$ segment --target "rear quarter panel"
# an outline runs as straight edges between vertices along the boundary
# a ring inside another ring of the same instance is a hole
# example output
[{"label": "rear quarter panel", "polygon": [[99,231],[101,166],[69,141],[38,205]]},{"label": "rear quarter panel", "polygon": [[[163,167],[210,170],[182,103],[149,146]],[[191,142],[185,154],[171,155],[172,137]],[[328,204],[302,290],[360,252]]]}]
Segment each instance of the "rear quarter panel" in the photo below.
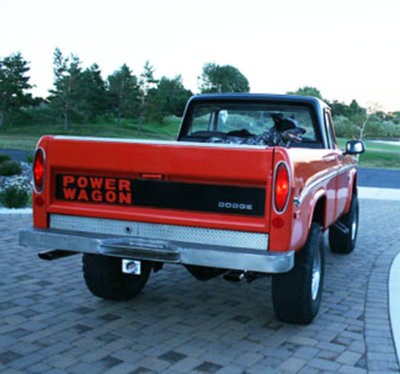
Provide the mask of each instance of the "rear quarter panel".
[{"label": "rear quarter panel", "polygon": [[341,150],[322,149],[290,148],[288,152],[289,157],[292,162],[293,174],[293,198],[297,203],[293,205],[293,220],[292,233],[290,247],[295,250],[301,249],[305,245],[317,203],[322,204],[323,215],[321,218],[322,229],[326,229],[335,222],[338,214],[336,203],[338,193],[337,174],[342,168],[340,161]]}]

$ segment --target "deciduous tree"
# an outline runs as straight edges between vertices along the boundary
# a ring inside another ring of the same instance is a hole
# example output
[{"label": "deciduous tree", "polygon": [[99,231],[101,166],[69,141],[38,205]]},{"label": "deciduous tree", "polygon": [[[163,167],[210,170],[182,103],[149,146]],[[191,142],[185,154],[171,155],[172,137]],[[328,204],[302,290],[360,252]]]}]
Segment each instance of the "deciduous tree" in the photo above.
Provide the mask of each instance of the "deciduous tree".
[{"label": "deciduous tree", "polygon": [[249,92],[250,89],[248,80],[237,68],[230,65],[221,66],[214,63],[206,63],[203,67],[203,73],[198,77],[199,83],[199,88],[202,93],[225,92]]},{"label": "deciduous tree", "polygon": [[186,103],[193,94],[191,91],[186,89],[183,85],[182,81],[182,77],[179,75],[174,78],[170,79],[166,77],[162,77],[158,84],[157,91],[157,96],[159,97],[160,107],[159,109],[163,116],[168,115],[182,116]]},{"label": "deciduous tree", "polygon": [[309,86],[305,86],[303,87],[302,87],[293,92],[287,92],[287,94],[291,95],[306,96],[310,96],[318,98],[322,100],[323,99],[321,94],[319,90],[317,88]]},{"label": "deciduous tree", "polygon": [[367,125],[370,120],[372,115],[373,115],[380,110],[379,104],[373,103],[369,104],[366,109],[359,106],[357,102],[354,99],[349,106],[352,110],[352,114],[350,118],[354,125],[356,125],[359,130],[358,138],[363,139]]}]

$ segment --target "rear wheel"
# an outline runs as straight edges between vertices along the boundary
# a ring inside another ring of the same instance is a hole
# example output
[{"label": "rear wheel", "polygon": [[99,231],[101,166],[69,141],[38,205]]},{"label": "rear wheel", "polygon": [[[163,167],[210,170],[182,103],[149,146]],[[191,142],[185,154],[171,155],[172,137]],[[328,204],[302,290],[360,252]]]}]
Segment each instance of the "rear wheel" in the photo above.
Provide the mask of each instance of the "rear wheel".
[{"label": "rear wheel", "polygon": [[319,311],[323,287],[324,271],[324,256],[321,226],[316,223],[312,223],[307,241],[304,247],[295,255],[295,266],[290,272],[281,274],[274,275],[272,279],[272,292],[273,304],[276,317],[282,322],[305,325],[310,323]]},{"label": "rear wheel", "polygon": [[141,275],[134,275],[122,273],[122,259],[115,257],[101,255],[87,254],[83,254],[83,272],[85,281],[88,288],[94,295],[109,300],[116,300],[118,301],[127,300],[139,294],[145,285],[149,277],[151,270],[151,263],[144,261],[141,262]]},{"label": "rear wheel", "polygon": [[343,216],[338,222],[329,229],[329,240],[330,248],[332,252],[342,254],[346,254],[350,253],[354,250],[356,243],[358,228],[359,207],[357,195],[353,194],[350,208],[348,213]]}]

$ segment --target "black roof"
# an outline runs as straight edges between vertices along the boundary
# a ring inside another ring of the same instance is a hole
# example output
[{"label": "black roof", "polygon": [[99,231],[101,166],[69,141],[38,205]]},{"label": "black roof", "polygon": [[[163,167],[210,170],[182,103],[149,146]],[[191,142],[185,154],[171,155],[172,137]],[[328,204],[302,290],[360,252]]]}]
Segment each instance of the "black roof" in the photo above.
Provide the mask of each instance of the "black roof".
[{"label": "black roof", "polygon": [[316,106],[319,107],[327,106],[327,104],[321,100],[317,98],[309,96],[284,95],[272,94],[243,93],[211,93],[209,94],[201,94],[193,96],[190,100],[190,102],[195,101],[217,101],[221,100],[234,101],[271,101],[290,102],[305,103],[311,103]]}]

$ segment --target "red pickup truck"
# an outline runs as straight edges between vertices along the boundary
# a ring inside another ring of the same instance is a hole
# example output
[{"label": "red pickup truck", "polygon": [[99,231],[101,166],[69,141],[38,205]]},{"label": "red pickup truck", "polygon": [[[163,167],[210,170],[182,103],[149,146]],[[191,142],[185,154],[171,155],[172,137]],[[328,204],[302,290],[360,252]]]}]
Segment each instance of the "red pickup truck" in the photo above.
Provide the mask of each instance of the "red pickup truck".
[{"label": "red pickup truck", "polygon": [[44,136],[38,143],[34,160],[33,226],[20,231],[20,244],[46,248],[38,257],[50,260],[83,252],[83,271],[86,284],[92,293],[105,299],[125,300],[139,294],[152,272],[160,270],[164,263],[182,264],[198,279],[205,280],[223,274],[227,280],[253,279],[267,274],[272,275],[272,297],[276,317],[281,321],[300,324],[309,324],[319,310],[323,286],[324,270],[323,232],[329,228],[330,249],[336,253],[350,253],[355,247],[358,221],[357,180],[357,161],[354,155],[365,151],[361,141],[349,141],[344,152],[338,148],[329,107],[317,98],[278,95],[230,94],[197,95],[189,100],[176,141],[155,141],[59,136]]}]

